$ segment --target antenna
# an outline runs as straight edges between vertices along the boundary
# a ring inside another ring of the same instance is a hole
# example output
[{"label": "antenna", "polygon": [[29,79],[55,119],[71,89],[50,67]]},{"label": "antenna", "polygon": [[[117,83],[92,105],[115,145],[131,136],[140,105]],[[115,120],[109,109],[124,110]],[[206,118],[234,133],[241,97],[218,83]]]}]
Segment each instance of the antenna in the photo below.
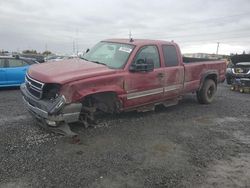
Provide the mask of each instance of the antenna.
[{"label": "antenna", "polygon": [[131,42],[135,41],[133,40],[131,30],[129,30],[129,38],[130,42]]},{"label": "antenna", "polygon": [[129,38],[131,41],[132,38],[132,34],[130,29],[129,31]]}]

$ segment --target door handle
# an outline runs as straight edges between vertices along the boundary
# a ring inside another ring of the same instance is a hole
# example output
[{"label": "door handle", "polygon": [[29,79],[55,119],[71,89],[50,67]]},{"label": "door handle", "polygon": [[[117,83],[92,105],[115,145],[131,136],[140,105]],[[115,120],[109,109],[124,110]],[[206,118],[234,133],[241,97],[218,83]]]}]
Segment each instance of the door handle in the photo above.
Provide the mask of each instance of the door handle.
[{"label": "door handle", "polygon": [[159,78],[163,78],[164,76],[164,74],[162,73],[158,73],[157,77]]}]

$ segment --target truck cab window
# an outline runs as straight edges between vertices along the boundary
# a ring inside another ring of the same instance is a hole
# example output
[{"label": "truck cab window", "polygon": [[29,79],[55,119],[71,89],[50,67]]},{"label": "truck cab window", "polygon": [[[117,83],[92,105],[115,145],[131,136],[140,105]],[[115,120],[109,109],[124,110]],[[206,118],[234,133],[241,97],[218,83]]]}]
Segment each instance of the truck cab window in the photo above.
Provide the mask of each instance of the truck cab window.
[{"label": "truck cab window", "polygon": [[154,63],[154,68],[158,68],[160,67],[160,63],[159,54],[157,49],[156,46],[146,46],[144,47],[143,47],[137,55],[135,61],[135,62],[140,59],[151,59]]},{"label": "truck cab window", "polygon": [[163,48],[164,60],[165,64],[167,67],[178,66],[179,62],[178,60],[177,53],[175,46],[171,45],[165,45],[161,48]]}]

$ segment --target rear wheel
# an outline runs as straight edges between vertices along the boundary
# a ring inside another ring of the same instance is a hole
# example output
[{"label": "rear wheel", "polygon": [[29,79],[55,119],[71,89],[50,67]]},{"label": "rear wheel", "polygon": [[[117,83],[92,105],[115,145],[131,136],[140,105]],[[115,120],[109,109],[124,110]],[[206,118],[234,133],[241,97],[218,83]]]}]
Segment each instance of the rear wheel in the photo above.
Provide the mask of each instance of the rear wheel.
[{"label": "rear wheel", "polygon": [[206,79],[204,82],[204,83],[202,87],[198,92],[197,90],[197,99],[199,103],[204,104],[209,104],[213,101],[217,88],[215,82],[211,79]]}]

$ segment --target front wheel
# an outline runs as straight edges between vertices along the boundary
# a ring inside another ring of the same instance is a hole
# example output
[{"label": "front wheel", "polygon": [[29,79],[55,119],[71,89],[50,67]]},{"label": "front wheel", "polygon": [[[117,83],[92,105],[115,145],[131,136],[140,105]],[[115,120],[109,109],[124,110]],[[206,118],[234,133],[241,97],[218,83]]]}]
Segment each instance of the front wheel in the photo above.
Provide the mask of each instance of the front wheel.
[{"label": "front wheel", "polygon": [[210,79],[206,79],[204,82],[203,86],[202,87],[198,92],[197,90],[197,99],[199,103],[204,104],[209,104],[213,101],[215,94],[217,90],[216,84],[215,84],[214,80]]}]

